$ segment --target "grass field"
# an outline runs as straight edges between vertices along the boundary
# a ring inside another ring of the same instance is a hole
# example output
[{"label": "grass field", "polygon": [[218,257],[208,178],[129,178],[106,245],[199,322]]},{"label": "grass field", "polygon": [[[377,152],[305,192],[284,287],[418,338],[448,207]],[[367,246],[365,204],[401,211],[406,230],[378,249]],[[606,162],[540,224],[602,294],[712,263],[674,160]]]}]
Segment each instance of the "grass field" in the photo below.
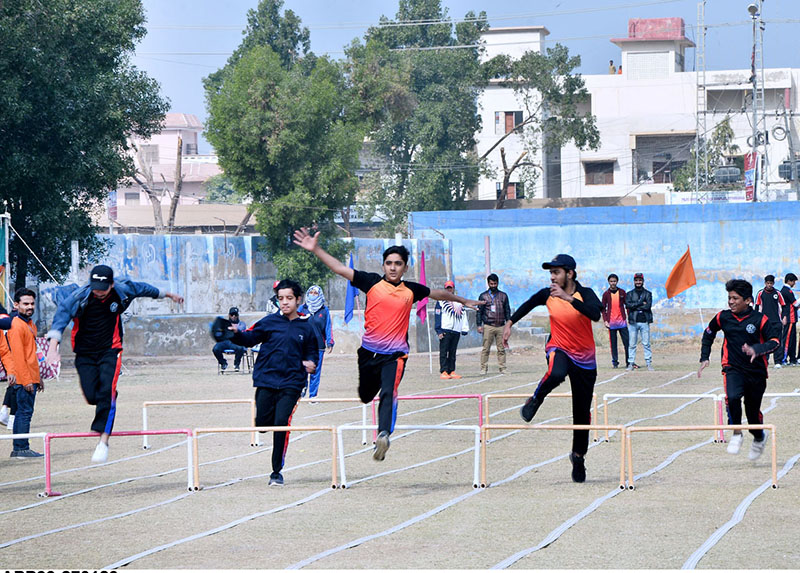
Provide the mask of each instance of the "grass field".
[{"label": "grass field", "polygon": [[[293,432],[286,460],[284,488],[267,487],[272,435],[263,434],[264,447],[251,448],[249,434],[212,434],[199,439],[202,491],[187,492],[186,445],[180,436],[150,437],[151,449],[143,451],[141,437],[112,437],[108,464],[91,465],[95,438],[52,440],[53,487],[62,497],[38,498],[45,486],[42,460],[8,459],[12,443],[3,441],[0,481],[0,559],[6,569],[105,569],[127,565],[133,569],[315,569],[624,568],[783,569],[800,564],[797,511],[800,506],[800,430],[796,427],[800,398],[764,399],[764,422],[777,424],[779,488],[770,489],[770,449],[756,462],[748,461],[749,434],[739,455],[732,456],[705,431],[635,434],[633,438],[636,490],[619,490],[619,433],[606,442],[592,442],[587,457],[587,483],[577,485],[570,480],[569,431],[494,431],[488,444],[487,489],[473,488],[473,434],[464,431],[396,431],[385,462],[373,462],[370,445],[362,446],[360,432],[344,432],[348,489],[331,489],[331,434]],[[119,387],[117,431],[142,429],[141,402],[155,400],[249,398],[254,394],[248,374],[218,376],[210,352],[208,358],[141,359],[127,356]],[[596,391],[601,402],[603,393],[722,393],[717,345],[711,366],[699,381],[696,376],[699,341],[655,345],[654,372],[611,370],[607,348],[597,349],[601,364]],[[457,366],[463,380],[443,381],[429,373],[428,355],[412,355],[401,388],[402,395],[531,393],[546,367],[541,349],[516,350],[508,359],[509,374],[499,376],[493,354],[489,375],[478,376],[478,354],[461,352]],[[51,382],[38,398],[31,431],[87,432],[94,410],[83,401],[74,369],[66,366],[60,380]],[[713,417],[709,399],[622,399],[609,404],[609,423],[644,425],[708,425]],[[148,421],[151,429],[251,426],[248,404],[151,408]],[[476,400],[400,401],[398,425],[477,424]],[[357,396],[355,355],[331,355],[324,362],[320,397],[349,398]],[[300,404],[292,425],[337,425],[361,422],[361,408],[354,403]],[[550,397],[536,415],[536,423],[571,423],[570,400]],[[790,392],[800,386],[800,368],[771,369],[767,392]],[[518,423],[520,400],[492,400],[492,423]],[[31,448],[41,450],[42,440],[32,440]],[[568,381],[556,391],[569,392]]]}]

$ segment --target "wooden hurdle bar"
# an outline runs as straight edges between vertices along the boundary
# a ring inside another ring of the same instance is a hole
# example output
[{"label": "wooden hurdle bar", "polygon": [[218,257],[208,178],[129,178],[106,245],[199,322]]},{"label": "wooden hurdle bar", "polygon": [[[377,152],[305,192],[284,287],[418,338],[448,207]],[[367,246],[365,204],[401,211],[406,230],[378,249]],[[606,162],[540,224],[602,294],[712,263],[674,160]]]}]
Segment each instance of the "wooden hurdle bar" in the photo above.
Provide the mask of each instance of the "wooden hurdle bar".
[{"label": "wooden hurdle bar", "polygon": [[[659,399],[667,399],[671,398],[680,399],[701,399],[708,398],[713,399],[713,410],[712,424],[723,425],[721,402],[718,395],[712,394],[632,394],[608,393],[603,395],[604,413],[604,423],[608,425],[609,398],[636,398]],[[717,433],[715,430],[713,437],[715,442],[724,442],[724,432]],[[606,441],[608,441],[608,433],[606,433]]]},{"label": "wooden hurdle bar", "polygon": [[630,426],[625,428],[625,432],[624,441],[626,445],[628,464],[628,489],[635,490],[632,456],[631,434],[635,432],[699,431],[748,430],[754,429],[769,430],[771,433],[771,450],[772,488],[777,489],[777,439],[775,426],[771,424],[741,424],[737,425],[711,425],[689,426],[660,426],[642,427]]},{"label": "wooden hurdle bar", "polygon": [[620,442],[620,462],[619,485],[620,489],[625,489],[625,444],[624,433],[625,427],[621,425],[563,425],[536,424],[532,425],[524,424],[485,424],[482,428],[483,437],[482,442],[481,471],[481,487],[487,487],[488,483],[486,477],[487,453],[488,435],[490,430],[571,430],[587,430],[591,431],[610,430],[617,430],[621,432],[623,438]]},{"label": "wooden hurdle bar", "polygon": [[[63,495],[59,492],[53,492],[51,488],[51,450],[50,441],[54,439],[69,438],[80,438],[91,437],[97,439],[100,434],[93,432],[87,433],[47,433],[44,440],[45,474],[45,491],[39,494],[39,497],[53,497]],[[140,436],[145,433],[149,435],[172,435],[185,434],[187,437],[187,487],[188,491],[193,491],[193,485],[191,475],[191,469],[193,465],[193,451],[191,445],[192,430],[186,429],[168,429],[166,430],[128,431],[114,431],[109,435],[113,437],[134,436]]]},{"label": "wooden hurdle bar", "polygon": [[[311,404],[316,403],[352,403],[354,402],[360,404],[362,408],[362,425],[367,425],[367,404],[363,403],[359,398],[321,398],[315,397],[313,398],[302,398],[298,400],[298,403],[307,403]],[[367,445],[367,430],[362,430],[362,445]],[[373,408],[373,417],[374,415],[374,406]]]},{"label": "wooden hurdle bar", "polygon": [[[256,412],[255,400],[252,398],[243,398],[241,399],[212,399],[190,400],[175,400],[145,401],[142,405],[142,430],[147,433],[148,427],[148,423],[147,408],[153,406],[173,406],[223,404],[230,404],[249,403],[251,406],[251,415],[250,420],[255,420]],[[257,433],[251,433],[250,444],[253,447],[261,445]],[[143,449],[149,449],[148,434],[143,434]]]},{"label": "wooden hurdle bar", "polygon": [[[396,400],[449,400],[472,399],[477,399],[478,407],[478,426],[483,425],[483,395],[479,394],[456,394],[452,395],[418,395],[398,396]],[[372,400],[372,424],[377,427],[377,423],[376,406],[379,402],[381,398],[377,397]],[[373,444],[377,437],[377,429],[373,433]]]},{"label": "wooden hurdle bar", "polygon": [[[480,445],[482,427],[477,425],[396,425],[393,430],[432,430],[455,431],[470,431],[475,433],[474,442],[473,487],[478,489],[479,485]],[[363,426],[361,425],[344,425],[336,427],[336,431],[339,447],[339,461],[341,481],[341,488],[345,489],[347,486],[344,450],[342,432],[346,430],[362,430],[377,429],[376,425]]]},{"label": "wooden hurdle bar", "polygon": [[332,453],[331,462],[332,466],[331,473],[331,487],[335,490],[338,486],[336,467],[337,453],[336,427],[330,426],[253,426],[237,428],[233,427],[215,428],[197,428],[192,431],[192,446],[194,463],[193,474],[194,479],[193,488],[196,492],[201,489],[199,473],[199,457],[198,438],[199,434],[221,433],[271,432],[284,432],[323,431],[331,433],[331,441]]},{"label": "wooden hurdle bar", "polygon": [[[532,394],[488,394],[484,396],[485,403],[484,408],[485,416],[484,421],[484,425],[490,424],[490,416],[489,399],[503,398],[514,399],[529,398]],[[593,392],[593,420],[598,420],[598,407],[597,394]],[[557,398],[572,398],[572,393],[549,393],[546,398],[554,397]],[[598,430],[594,430],[594,439],[595,442],[599,441],[598,435]],[[489,433],[487,432],[485,437],[489,438]],[[606,441],[608,441],[608,434],[606,433]],[[608,423],[606,418],[605,424]]]}]

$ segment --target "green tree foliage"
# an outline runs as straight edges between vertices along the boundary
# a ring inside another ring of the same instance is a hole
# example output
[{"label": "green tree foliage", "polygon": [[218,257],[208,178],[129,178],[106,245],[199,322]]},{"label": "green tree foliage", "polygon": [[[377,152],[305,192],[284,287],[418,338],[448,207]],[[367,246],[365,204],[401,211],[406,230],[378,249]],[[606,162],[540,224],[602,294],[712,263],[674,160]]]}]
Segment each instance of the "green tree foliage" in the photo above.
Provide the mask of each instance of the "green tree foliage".
[{"label": "green tree foliage", "polygon": [[[302,226],[318,225],[328,241],[335,237],[333,217],[341,208],[351,204],[357,190],[358,154],[364,135],[352,118],[350,94],[341,65],[309,53],[300,58],[309,34],[299,30],[296,18],[288,9],[282,19],[275,15],[283,3],[278,0],[261,0],[257,11],[249,12],[249,34],[226,66],[206,82],[208,113],[207,136],[217,152],[221,166],[237,191],[253,199],[253,211],[257,219],[256,229],[267,239],[267,247],[280,276],[300,278],[299,271],[305,264],[312,265],[308,280],[321,281],[328,275],[327,268],[292,245],[291,232]],[[272,41],[276,37],[292,39],[281,43]],[[292,34],[275,32],[288,29],[294,30]]]},{"label": "green tree foliage", "polygon": [[[727,158],[739,151],[739,147],[733,143],[735,134],[730,124],[730,117],[726,117],[713,128],[710,140],[700,137],[700,147],[707,146],[708,171],[706,171],[705,158],[698,158],[697,146],[693,147],[689,161],[683,166],[672,173],[673,190],[684,192],[695,191],[695,179],[697,174],[699,190],[703,190],[713,184],[712,177],[714,167],[722,166],[727,164]],[[700,168],[696,169],[698,160],[702,161]]]},{"label": "green tree foliage", "polygon": [[[466,16],[467,21],[452,25],[439,0],[400,0],[395,20],[381,17],[381,25],[369,29],[363,43],[355,40],[347,50],[348,76],[357,95],[357,110],[368,125],[375,155],[385,160],[385,167],[367,179],[365,202],[373,213],[379,207],[386,217],[385,232],[405,231],[409,211],[459,208],[478,181],[479,161],[474,151],[476,144],[475,136],[480,127],[477,98],[485,82],[481,72],[478,43],[481,32],[488,28],[485,12],[476,17],[471,11]],[[401,21],[445,20],[433,25],[386,26]],[[473,44],[474,48],[451,48]]]},{"label": "green tree foliage", "polygon": [[229,178],[223,173],[208,178],[203,184],[206,194],[205,198],[202,202],[211,203],[216,203],[239,204],[242,202],[242,196],[234,188]]},{"label": "green tree foliage", "polygon": [[[527,51],[519,59],[513,60],[507,56],[498,56],[484,64],[483,71],[487,80],[496,80],[502,85],[513,89],[524,108],[523,120],[511,133],[517,133],[522,136],[526,158],[536,157],[539,152],[557,149],[571,142],[580,149],[597,149],[601,141],[593,115],[581,111],[580,106],[589,102],[590,95],[580,74],[573,73],[580,64],[580,56],[570,56],[567,48],[559,43],[543,52]],[[528,159],[518,164],[526,187],[532,189],[540,173],[541,167]],[[494,151],[509,134],[499,139],[485,156]],[[506,188],[502,190],[501,202],[505,195]],[[510,173],[506,173],[506,184]]]},{"label": "green tree foliage", "polygon": [[[0,174],[0,197],[11,216],[12,224],[58,279],[64,276],[70,267],[70,241],[79,240],[83,262],[88,255],[96,256],[101,245],[90,216],[90,210],[100,208],[109,191],[116,188],[121,179],[133,173],[133,163],[128,153],[127,137],[134,134],[147,138],[158,130],[168,105],[158,93],[158,84],[131,65],[129,58],[137,42],[145,35],[143,8],[139,0],[14,0],[0,3]],[[44,280],[48,274],[33,259],[21,241],[14,237],[9,250],[18,288],[25,284],[28,272]]]}]

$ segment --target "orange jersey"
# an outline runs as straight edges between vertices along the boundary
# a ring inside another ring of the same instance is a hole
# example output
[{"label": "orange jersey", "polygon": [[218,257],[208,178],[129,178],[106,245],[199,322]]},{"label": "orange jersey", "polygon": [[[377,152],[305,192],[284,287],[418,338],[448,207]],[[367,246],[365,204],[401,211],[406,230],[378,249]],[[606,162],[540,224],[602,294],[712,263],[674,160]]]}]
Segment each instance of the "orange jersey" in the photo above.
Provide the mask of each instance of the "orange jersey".
[{"label": "orange jersey", "polygon": [[18,316],[12,319],[11,328],[0,336],[0,357],[7,373],[15,376],[17,385],[40,384],[39,367],[37,356],[36,341],[37,328],[33,322],[26,321]]}]

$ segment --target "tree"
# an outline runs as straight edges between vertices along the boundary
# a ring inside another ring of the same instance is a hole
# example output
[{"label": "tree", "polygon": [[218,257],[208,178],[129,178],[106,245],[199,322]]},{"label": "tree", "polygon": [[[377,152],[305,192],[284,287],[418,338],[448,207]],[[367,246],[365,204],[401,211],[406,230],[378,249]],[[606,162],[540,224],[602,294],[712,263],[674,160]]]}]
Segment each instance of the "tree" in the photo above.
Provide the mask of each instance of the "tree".
[{"label": "tree", "polygon": [[[707,166],[703,157],[698,157],[698,151],[696,146],[693,147],[689,161],[679,169],[675,170],[672,174],[673,191],[696,191],[695,181],[697,177],[697,189],[705,189],[712,184],[713,167],[724,166],[727,162],[727,158],[739,151],[739,147],[733,143],[735,135],[730,123],[730,117],[726,117],[713,128],[711,137],[708,141],[704,137],[700,137],[700,148],[706,147]],[[704,163],[698,167],[699,160]]]},{"label": "tree", "polygon": [[[11,216],[11,223],[58,280],[70,270],[70,241],[79,240],[82,262],[101,253],[102,245],[89,213],[102,207],[109,191],[134,172],[127,138],[134,134],[145,138],[158,131],[168,104],[158,93],[158,84],[130,64],[130,57],[136,44],[145,34],[143,9],[139,0],[18,0],[0,3],[0,117],[0,196]],[[17,288],[26,284],[28,272],[42,280],[49,278],[45,270],[39,267],[18,237],[11,237],[10,254]]]},{"label": "tree", "polygon": [[[372,213],[379,208],[386,216],[385,227],[388,232],[405,231],[408,212],[415,210],[434,210],[460,208],[479,178],[479,162],[474,150],[480,122],[477,106],[477,97],[485,82],[481,73],[478,44],[481,32],[488,28],[485,14],[466,13],[466,21],[453,26],[439,0],[400,0],[395,21],[382,16],[380,25],[369,29],[363,43],[355,40],[347,50],[348,75],[360,102],[357,109],[368,126],[375,153],[386,160],[386,167],[367,178],[367,192],[364,201]],[[420,25],[388,26],[399,22],[433,20],[441,23]],[[473,48],[455,47],[474,44]]]},{"label": "tree", "polygon": [[[224,68],[206,79],[208,116],[206,136],[218,153],[220,165],[236,190],[252,200],[251,212],[257,216],[257,229],[267,240],[267,247],[280,276],[300,278],[304,283],[321,281],[330,274],[325,266],[292,245],[291,234],[295,228],[315,224],[325,231],[326,247],[338,252],[344,249],[329,244],[334,237],[333,215],[352,202],[357,188],[358,153],[364,136],[359,123],[353,120],[351,95],[341,67],[330,60],[303,51],[308,32],[299,31],[299,21],[288,9],[283,18],[275,17],[282,4],[279,0],[262,0],[257,10],[249,13],[248,35]],[[310,268],[304,275],[299,272],[306,264]]]},{"label": "tree", "polygon": [[210,177],[203,182],[203,186],[206,192],[204,202],[211,203],[215,203],[238,204],[242,202],[241,194],[235,190],[231,181],[224,173],[221,173]]},{"label": "tree", "polygon": [[485,64],[483,70],[486,78],[498,80],[501,85],[512,88],[524,107],[523,119],[515,128],[498,139],[480,158],[485,159],[512,134],[520,134],[523,140],[524,150],[510,167],[507,161],[504,148],[500,146],[500,151],[503,168],[503,184],[495,208],[501,208],[506,198],[511,175],[518,167],[526,187],[533,189],[542,167],[531,160],[540,153],[559,148],[571,141],[580,149],[599,147],[600,138],[593,115],[580,113],[578,106],[589,101],[589,95],[582,77],[573,71],[580,65],[580,56],[570,56],[567,47],[557,44],[545,52],[527,51],[517,61],[505,56],[497,56]]}]

